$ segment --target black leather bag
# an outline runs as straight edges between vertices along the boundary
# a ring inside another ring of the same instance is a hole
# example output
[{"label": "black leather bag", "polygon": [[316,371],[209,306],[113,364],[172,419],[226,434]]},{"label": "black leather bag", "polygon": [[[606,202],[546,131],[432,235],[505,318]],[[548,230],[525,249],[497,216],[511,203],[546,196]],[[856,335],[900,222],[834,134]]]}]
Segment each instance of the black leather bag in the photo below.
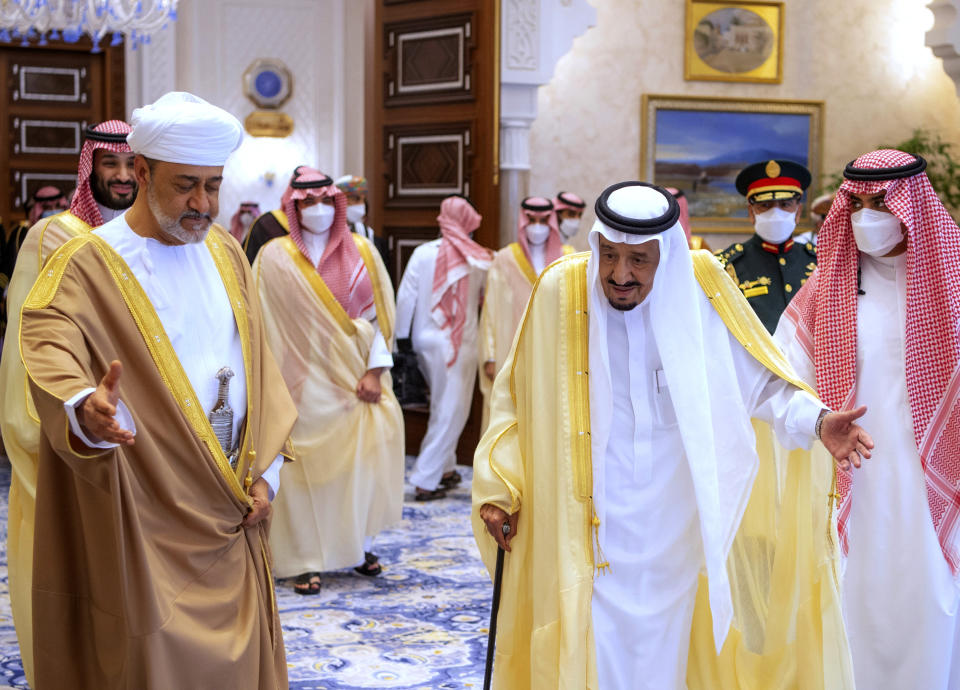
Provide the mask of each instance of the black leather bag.
[{"label": "black leather bag", "polygon": [[401,407],[420,406],[429,406],[429,390],[425,378],[420,370],[416,354],[413,350],[411,340],[407,338],[397,340],[397,353],[393,356],[394,362],[392,372],[394,393]]}]

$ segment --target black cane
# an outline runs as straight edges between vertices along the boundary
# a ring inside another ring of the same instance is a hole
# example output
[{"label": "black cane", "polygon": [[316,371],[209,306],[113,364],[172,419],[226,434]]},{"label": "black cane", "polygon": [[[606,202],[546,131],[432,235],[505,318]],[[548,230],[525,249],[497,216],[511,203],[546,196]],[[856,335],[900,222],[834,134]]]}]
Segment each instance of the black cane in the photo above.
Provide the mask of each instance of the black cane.
[{"label": "black cane", "polygon": [[[498,546],[496,566],[495,567],[494,584],[491,615],[489,627],[484,681],[483,690],[490,690],[491,686],[498,613],[501,591],[504,560],[504,549]],[[501,526],[504,537],[510,534],[510,524],[506,522]]]}]

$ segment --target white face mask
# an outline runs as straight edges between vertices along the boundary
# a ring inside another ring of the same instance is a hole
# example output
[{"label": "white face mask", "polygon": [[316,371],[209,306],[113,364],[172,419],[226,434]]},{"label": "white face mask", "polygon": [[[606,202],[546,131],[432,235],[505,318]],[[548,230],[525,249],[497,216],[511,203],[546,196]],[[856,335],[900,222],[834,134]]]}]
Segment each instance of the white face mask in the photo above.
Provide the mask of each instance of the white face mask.
[{"label": "white face mask", "polygon": [[353,224],[360,222],[364,216],[366,212],[365,204],[361,203],[357,204],[351,204],[346,207],[346,218],[348,223]]},{"label": "white face mask", "polygon": [[580,219],[576,218],[566,218],[561,221],[559,228],[561,233],[565,239],[569,239],[576,235],[579,229],[580,223]]},{"label": "white face mask", "polygon": [[789,239],[796,226],[796,212],[789,212],[778,207],[774,207],[763,213],[755,214],[754,225],[756,233],[766,242],[779,245]]},{"label": "white face mask", "polygon": [[526,227],[526,234],[528,243],[532,245],[540,245],[546,242],[549,235],[550,229],[549,225],[545,224],[531,224]]},{"label": "white face mask", "polygon": [[244,229],[248,228],[254,220],[253,214],[249,213],[244,213],[239,216],[239,220]]},{"label": "white face mask", "polygon": [[327,231],[332,224],[335,212],[335,208],[326,204],[318,203],[311,206],[300,209],[302,224],[305,230],[319,234]]},{"label": "white face mask", "polygon": [[875,257],[886,255],[903,240],[903,233],[900,220],[894,214],[864,208],[852,214],[850,218],[856,243],[860,251]]}]

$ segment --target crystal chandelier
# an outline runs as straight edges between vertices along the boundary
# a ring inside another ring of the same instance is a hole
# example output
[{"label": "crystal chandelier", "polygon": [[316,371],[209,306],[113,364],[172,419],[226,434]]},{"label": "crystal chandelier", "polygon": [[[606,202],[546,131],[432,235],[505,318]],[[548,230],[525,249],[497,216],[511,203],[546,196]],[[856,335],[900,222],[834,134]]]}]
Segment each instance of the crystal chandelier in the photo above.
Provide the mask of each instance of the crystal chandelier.
[{"label": "crystal chandelier", "polygon": [[165,28],[169,22],[175,20],[178,0],[0,0],[0,42],[19,41],[22,46],[33,40],[44,46],[48,39],[76,42],[84,34],[89,35],[94,42],[94,53],[98,50],[100,42],[108,33],[112,33],[111,45],[119,45],[125,34],[133,47],[150,42],[150,35]]}]

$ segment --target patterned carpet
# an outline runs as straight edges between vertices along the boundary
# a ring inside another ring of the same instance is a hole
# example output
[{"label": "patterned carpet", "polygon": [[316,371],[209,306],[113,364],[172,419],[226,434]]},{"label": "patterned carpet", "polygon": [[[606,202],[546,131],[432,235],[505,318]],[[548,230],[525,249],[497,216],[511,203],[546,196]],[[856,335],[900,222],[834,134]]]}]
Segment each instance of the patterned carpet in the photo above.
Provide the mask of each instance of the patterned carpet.
[{"label": "patterned carpet", "polygon": [[[385,568],[378,578],[363,577],[350,570],[325,574],[322,592],[317,596],[299,596],[292,591],[292,580],[277,581],[277,592],[288,660],[290,687],[294,690],[339,690],[367,688],[409,688],[439,690],[482,687],[491,587],[489,578],[480,560],[469,524],[469,468],[458,468],[465,482],[443,500],[427,503],[415,503],[408,485],[402,523],[378,536],[374,548]],[[0,535],[4,547],[0,554],[0,686],[26,687],[10,613],[6,568],[6,517],[10,467],[4,458],[0,463]]]}]

